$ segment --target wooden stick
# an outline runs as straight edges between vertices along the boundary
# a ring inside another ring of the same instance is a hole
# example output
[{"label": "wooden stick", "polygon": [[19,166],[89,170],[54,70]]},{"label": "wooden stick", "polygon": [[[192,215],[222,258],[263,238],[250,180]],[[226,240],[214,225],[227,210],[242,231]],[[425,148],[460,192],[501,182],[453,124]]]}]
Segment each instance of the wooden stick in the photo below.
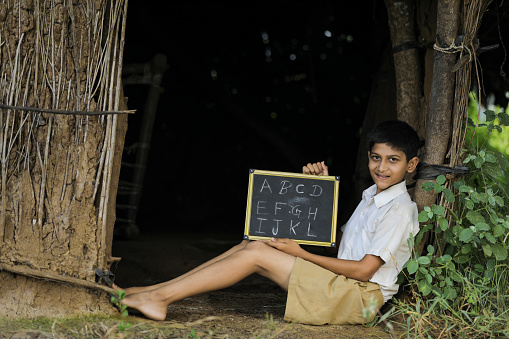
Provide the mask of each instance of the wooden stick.
[{"label": "wooden stick", "polygon": [[47,280],[65,283],[69,283],[75,285],[79,285],[84,287],[103,291],[112,294],[116,294],[116,290],[110,287],[92,282],[76,278],[65,276],[60,275],[53,273],[48,272],[40,271],[23,266],[13,266],[5,264],[0,264],[0,271],[7,271],[15,274],[19,274],[30,277],[38,279]]},{"label": "wooden stick", "polygon": [[31,107],[12,106],[8,105],[0,104],[0,108],[16,110],[29,111],[37,112],[42,113],[47,113],[67,115],[101,115],[124,114],[133,114],[137,111],[135,110],[109,111],[72,111],[66,110],[50,109],[46,109]]}]

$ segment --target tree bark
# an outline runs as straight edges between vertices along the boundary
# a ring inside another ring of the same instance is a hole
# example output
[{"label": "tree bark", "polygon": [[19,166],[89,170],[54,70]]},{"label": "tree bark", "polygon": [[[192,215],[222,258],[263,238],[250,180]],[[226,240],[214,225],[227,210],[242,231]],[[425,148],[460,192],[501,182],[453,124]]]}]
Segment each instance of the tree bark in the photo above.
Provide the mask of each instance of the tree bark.
[{"label": "tree bark", "polygon": [[[434,164],[441,165],[445,163],[445,157],[449,146],[451,133],[451,121],[454,95],[455,77],[453,70],[454,65],[457,58],[456,54],[435,51],[434,56],[434,62],[432,86],[430,105],[429,119],[426,136],[425,152],[423,157],[423,161],[429,164]],[[448,48],[457,37],[459,27],[460,9],[460,0],[439,0],[437,10],[437,28],[436,45],[443,48]],[[435,194],[432,192],[426,192],[420,188],[425,181],[418,179],[414,199],[420,211],[424,206],[432,206],[435,202]],[[419,249],[421,251],[425,241],[423,241]]]},{"label": "tree bark", "polygon": [[392,44],[396,81],[397,105],[397,118],[408,123],[415,129],[419,130],[419,124],[420,106],[422,94],[420,63],[418,45],[415,34],[414,25],[415,5],[413,0],[385,0],[388,14],[388,20]]}]

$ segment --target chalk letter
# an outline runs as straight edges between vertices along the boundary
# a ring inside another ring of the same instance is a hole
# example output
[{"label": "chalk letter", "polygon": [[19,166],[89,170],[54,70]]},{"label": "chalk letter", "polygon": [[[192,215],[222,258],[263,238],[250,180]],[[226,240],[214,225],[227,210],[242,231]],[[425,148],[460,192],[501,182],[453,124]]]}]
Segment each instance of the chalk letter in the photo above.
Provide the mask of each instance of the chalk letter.
[{"label": "chalk letter", "polygon": [[290,235],[292,232],[296,235],[295,229],[298,225],[299,227],[300,222],[300,220],[297,224],[293,225],[293,220],[291,220],[290,231]]},{"label": "chalk letter", "polygon": [[275,237],[278,234],[279,224],[280,221],[283,221],[281,220],[274,219],[272,220],[276,221],[276,227],[274,228],[272,228],[272,233]]},{"label": "chalk letter", "polygon": [[264,188],[269,188],[267,189],[271,192],[269,193],[272,193],[272,191],[269,184],[268,185],[267,179],[264,179],[264,181],[260,190],[260,192],[262,192]]},{"label": "chalk letter", "polygon": [[296,206],[291,206],[291,212],[289,212],[293,215],[298,216],[296,217],[300,218],[300,215],[302,211],[299,209],[297,208],[301,205],[294,205]]},{"label": "chalk letter", "polygon": [[304,186],[303,184],[300,184],[296,186],[296,192],[301,194],[305,192],[303,191],[299,191],[299,187]]},{"label": "chalk letter", "polygon": [[262,222],[267,220],[268,219],[260,218],[256,218],[260,221],[259,226],[258,232],[257,230],[256,233],[260,234],[264,234],[266,233],[261,231],[262,226]]},{"label": "chalk letter", "polygon": [[311,234],[310,227],[311,227],[311,223],[309,221],[308,223],[308,227],[307,236],[313,237],[317,237],[317,235],[315,234]]},{"label": "chalk letter", "polygon": [[318,208],[316,207],[314,212],[311,211],[312,207],[309,207],[308,220],[310,219],[313,214],[313,220],[316,220],[317,212]]},{"label": "chalk letter", "polygon": [[[280,194],[286,194],[289,187],[293,186],[292,185],[288,180],[282,180],[281,183],[281,189],[279,193]],[[285,185],[287,182],[288,186]]]},{"label": "chalk letter", "polygon": [[[310,194],[310,196],[320,196],[322,194],[323,190],[321,187],[322,186],[316,185],[311,186],[314,188],[313,193]],[[319,189],[319,193],[317,193],[317,188]]]},{"label": "chalk letter", "polygon": [[286,203],[278,202],[275,203],[275,208],[274,215],[277,215],[277,211],[280,210],[282,210],[282,208],[278,206],[281,204],[282,205],[286,205]]},{"label": "chalk letter", "polygon": [[262,212],[260,211],[266,209],[266,207],[262,206],[260,206],[260,203],[264,204],[267,202],[265,201],[258,201],[257,204],[257,214],[269,214],[266,212]]}]

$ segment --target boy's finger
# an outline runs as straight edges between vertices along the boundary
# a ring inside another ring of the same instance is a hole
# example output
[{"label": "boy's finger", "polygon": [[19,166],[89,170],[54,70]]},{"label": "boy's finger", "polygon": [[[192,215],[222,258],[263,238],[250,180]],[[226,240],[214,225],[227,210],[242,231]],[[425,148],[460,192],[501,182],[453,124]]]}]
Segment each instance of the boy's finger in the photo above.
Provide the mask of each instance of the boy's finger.
[{"label": "boy's finger", "polygon": [[328,176],[329,174],[327,164],[326,166],[323,160],[321,163],[323,171],[323,175]]},{"label": "boy's finger", "polygon": [[321,163],[314,163],[313,165],[312,163],[313,170],[314,168],[314,173],[318,175],[322,174],[323,170],[322,169]]},{"label": "boy's finger", "polygon": [[315,174],[315,167],[314,169],[313,164],[309,163],[305,166],[303,166],[303,173],[308,174]]}]

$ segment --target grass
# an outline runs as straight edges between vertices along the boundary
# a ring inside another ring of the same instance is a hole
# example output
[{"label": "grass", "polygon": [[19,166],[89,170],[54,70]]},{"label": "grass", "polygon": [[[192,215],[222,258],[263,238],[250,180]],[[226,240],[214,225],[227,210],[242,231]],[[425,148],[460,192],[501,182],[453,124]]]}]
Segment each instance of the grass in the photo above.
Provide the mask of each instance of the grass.
[{"label": "grass", "polygon": [[163,338],[172,337],[185,338],[191,333],[195,333],[196,337],[203,337],[204,332],[188,327],[184,324],[161,322],[154,322],[129,316],[125,317],[119,316],[84,316],[68,317],[53,319],[49,318],[19,319],[12,320],[4,318],[0,318],[0,331],[3,335],[18,333],[34,333],[53,338],[96,338],[111,337],[134,338]]},{"label": "grass", "polygon": [[[221,328],[215,328],[209,325],[221,318],[215,317],[209,317],[188,323],[168,322],[157,322],[129,316],[125,317],[120,315],[110,316],[98,316],[81,316],[56,318],[14,319],[0,318],[0,333],[7,336],[17,334],[27,335],[31,334],[43,338],[117,338],[228,338],[245,337],[244,333],[235,335],[235,332],[231,333],[222,333]],[[291,324],[281,323],[273,319],[271,315],[267,315],[267,322],[260,322],[259,328],[250,330],[249,337],[258,338],[274,338],[286,331],[291,329]]]}]

